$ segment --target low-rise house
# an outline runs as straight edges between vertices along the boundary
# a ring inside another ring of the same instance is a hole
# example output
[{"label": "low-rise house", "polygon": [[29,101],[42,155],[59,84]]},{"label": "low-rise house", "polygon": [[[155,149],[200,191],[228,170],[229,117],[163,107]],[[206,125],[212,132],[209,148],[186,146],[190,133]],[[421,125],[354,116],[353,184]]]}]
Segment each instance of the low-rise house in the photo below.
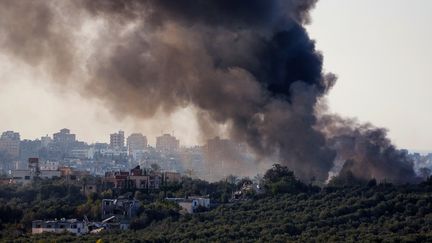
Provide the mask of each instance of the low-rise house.
[{"label": "low-rise house", "polygon": [[106,172],[105,175],[103,182],[108,186],[110,187],[117,188],[127,188],[128,186],[128,184],[129,172],[125,172],[120,171],[116,172]]},{"label": "low-rise house", "polygon": [[210,207],[210,199],[205,197],[190,197],[186,198],[166,198],[166,200],[175,202],[187,213],[192,213],[190,214],[197,212],[200,208],[205,209],[209,209]]},{"label": "low-rise house", "polygon": [[118,198],[120,199],[103,199],[102,202],[102,219],[105,219],[110,217],[115,216],[119,218],[132,218],[136,216],[138,212],[140,206],[140,202],[138,200],[132,199],[124,199]]},{"label": "low-rise house", "polygon": [[62,219],[60,220],[49,220],[51,221],[36,220],[32,222],[32,234],[39,234],[48,232],[51,233],[66,233],[64,232],[72,233],[78,235],[80,235],[88,233],[88,229],[86,224],[84,221],[80,221],[76,219],[72,219],[66,220],[67,219]]},{"label": "low-rise house", "polygon": [[61,175],[60,171],[54,170],[39,170],[41,171],[37,175],[30,170],[13,170],[12,173],[12,177],[13,183],[15,183],[25,185],[29,184],[34,178],[51,179],[55,178],[59,178]]},{"label": "low-rise house", "polygon": [[129,172],[118,171],[112,172],[106,172],[103,181],[104,185],[114,188],[144,189],[151,190],[159,190],[163,183],[181,182],[181,177],[180,173],[174,172],[160,172],[148,171],[137,166]]}]

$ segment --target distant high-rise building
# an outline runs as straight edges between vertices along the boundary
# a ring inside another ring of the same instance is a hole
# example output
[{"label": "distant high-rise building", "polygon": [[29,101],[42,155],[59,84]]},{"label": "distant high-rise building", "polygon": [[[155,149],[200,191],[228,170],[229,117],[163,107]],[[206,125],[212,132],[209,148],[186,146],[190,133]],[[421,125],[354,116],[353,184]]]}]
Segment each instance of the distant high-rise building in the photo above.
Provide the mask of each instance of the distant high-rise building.
[{"label": "distant high-rise building", "polygon": [[145,136],[140,133],[133,133],[135,134],[131,134],[127,139],[127,144],[129,153],[131,154],[135,151],[140,151],[144,150],[147,146],[147,140],[146,136]]},{"label": "distant high-rise building", "polygon": [[43,147],[47,148],[53,141],[53,140],[50,136],[46,135],[47,136],[41,137],[41,143],[42,147]]},{"label": "distant high-rise building", "polygon": [[113,148],[118,148],[116,149],[123,148],[125,145],[125,138],[124,133],[123,131],[119,131],[118,133],[111,134],[110,137],[110,146]]},{"label": "distant high-rise building", "polygon": [[12,131],[5,131],[7,132],[3,132],[0,138],[0,151],[2,151],[8,154],[9,155],[13,158],[18,158],[20,153],[20,134]]},{"label": "distant high-rise building", "polygon": [[234,144],[231,140],[227,139],[221,139],[218,137],[216,137],[212,139],[207,140],[206,153],[208,160],[213,162],[219,160],[227,155],[228,151],[232,151],[233,147],[234,149]]},{"label": "distant high-rise building", "polygon": [[158,151],[165,152],[173,152],[178,151],[179,147],[179,140],[169,134],[165,134],[156,138],[156,148]]},{"label": "distant high-rise building", "polygon": [[61,129],[60,132],[53,134],[53,141],[49,146],[49,150],[53,152],[54,150],[56,155],[56,156],[50,159],[55,159],[53,158],[59,159],[65,156],[67,156],[73,147],[76,141],[76,136],[75,134],[71,134],[69,129]]},{"label": "distant high-rise building", "polygon": [[69,129],[63,129],[59,132],[54,134],[53,136],[53,140],[55,143],[64,144],[71,144],[75,142],[76,140],[76,136],[75,134],[71,134]]},{"label": "distant high-rise building", "polygon": [[22,165],[26,164],[29,158],[39,157],[39,153],[42,147],[41,145],[41,141],[39,140],[22,140],[20,143],[20,159],[21,163],[19,167],[20,168],[25,166]]}]

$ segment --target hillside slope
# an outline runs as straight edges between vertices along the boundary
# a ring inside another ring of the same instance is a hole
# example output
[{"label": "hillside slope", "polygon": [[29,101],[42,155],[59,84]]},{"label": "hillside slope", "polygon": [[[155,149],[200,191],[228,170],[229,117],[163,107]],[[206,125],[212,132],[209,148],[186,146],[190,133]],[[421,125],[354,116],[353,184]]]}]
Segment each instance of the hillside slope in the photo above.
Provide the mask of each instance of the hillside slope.
[{"label": "hillside slope", "polygon": [[[178,219],[168,219],[151,225],[143,230],[127,232],[117,232],[104,235],[91,235],[80,238],[76,238],[72,236],[56,236],[57,240],[88,242],[94,242],[98,239],[103,239],[103,242],[142,242],[146,241],[167,242],[188,242],[192,241],[203,242],[209,241],[276,242],[296,241],[301,242],[358,241],[393,242],[397,241],[410,242],[419,242],[432,241],[432,187],[430,182],[419,185],[395,186],[388,184],[345,187],[327,187],[318,193],[282,194],[267,196],[248,201],[232,204],[227,204],[209,212],[185,216]],[[32,236],[30,240],[46,239],[46,236]],[[30,238],[16,239],[16,241],[26,241]]]}]

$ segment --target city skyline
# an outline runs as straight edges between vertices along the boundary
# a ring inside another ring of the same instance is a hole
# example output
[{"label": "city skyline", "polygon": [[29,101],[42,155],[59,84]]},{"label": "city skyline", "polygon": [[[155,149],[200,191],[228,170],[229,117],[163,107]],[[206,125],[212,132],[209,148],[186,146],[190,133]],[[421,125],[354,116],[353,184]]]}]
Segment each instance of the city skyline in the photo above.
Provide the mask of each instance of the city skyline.
[{"label": "city skyline", "polygon": [[[176,138],[175,134],[171,133],[162,133],[153,138],[155,141],[155,143],[149,143],[147,142],[149,138],[147,135],[139,132],[135,132],[127,133],[121,129],[113,132],[106,135],[106,140],[102,141],[92,141],[80,139],[80,136],[72,130],[67,128],[63,128],[50,134],[46,134],[35,138],[29,138],[23,137],[19,131],[11,130],[0,131],[0,135],[3,134],[7,135],[12,134],[16,134],[19,140],[23,141],[26,140],[34,141],[37,140],[41,141],[48,138],[53,139],[56,135],[61,133],[66,130],[68,134],[69,133],[74,136],[74,140],[87,143],[89,145],[101,143],[105,144],[109,144],[110,146],[122,148],[121,147],[127,148],[129,146],[128,139],[133,138],[138,135],[138,136],[142,136],[145,140],[145,146],[143,147],[149,146],[156,147],[158,138],[163,138],[167,136],[170,137]],[[118,141],[113,141],[113,136],[117,136],[119,132],[123,132],[123,146],[113,145],[118,143]],[[177,138],[177,143],[182,147],[188,147],[181,144],[180,140]],[[191,146],[202,146],[202,144],[194,144]]]}]

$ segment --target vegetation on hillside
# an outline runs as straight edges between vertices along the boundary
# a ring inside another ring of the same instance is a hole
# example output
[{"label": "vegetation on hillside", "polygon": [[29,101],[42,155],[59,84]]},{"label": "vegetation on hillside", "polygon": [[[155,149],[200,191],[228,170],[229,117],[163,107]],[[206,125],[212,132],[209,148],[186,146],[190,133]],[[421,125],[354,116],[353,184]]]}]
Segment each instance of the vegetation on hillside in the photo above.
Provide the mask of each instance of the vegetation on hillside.
[{"label": "vegetation on hillside", "polygon": [[[323,242],[336,241],[393,242],[417,242],[432,241],[432,179],[417,185],[398,185],[357,180],[349,175],[334,179],[324,188],[303,184],[285,167],[275,166],[264,175],[263,183],[267,193],[253,196],[250,200],[231,203],[225,203],[210,211],[191,215],[180,216],[176,211],[175,205],[159,200],[145,206],[140,217],[133,222],[134,230],[126,232],[108,232],[98,235],[87,235],[80,237],[69,235],[22,235],[18,239],[5,234],[3,239],[18,242],[38,241],[47,239],[61,241],[94,242],[100,239],[104,242],[187,242],[194,241],[201,242],[208,241],[281,242],[292,241],[303,242],[308,241]],[[213,185],[206,189],[201,183],[207,184],[203,182],[190,180],[187,188],[194,187],[193,193],[203,190],[217,194],[224,194],[227,187]],[[219,193],[214,193],[212,187],[223,190]]]}]

